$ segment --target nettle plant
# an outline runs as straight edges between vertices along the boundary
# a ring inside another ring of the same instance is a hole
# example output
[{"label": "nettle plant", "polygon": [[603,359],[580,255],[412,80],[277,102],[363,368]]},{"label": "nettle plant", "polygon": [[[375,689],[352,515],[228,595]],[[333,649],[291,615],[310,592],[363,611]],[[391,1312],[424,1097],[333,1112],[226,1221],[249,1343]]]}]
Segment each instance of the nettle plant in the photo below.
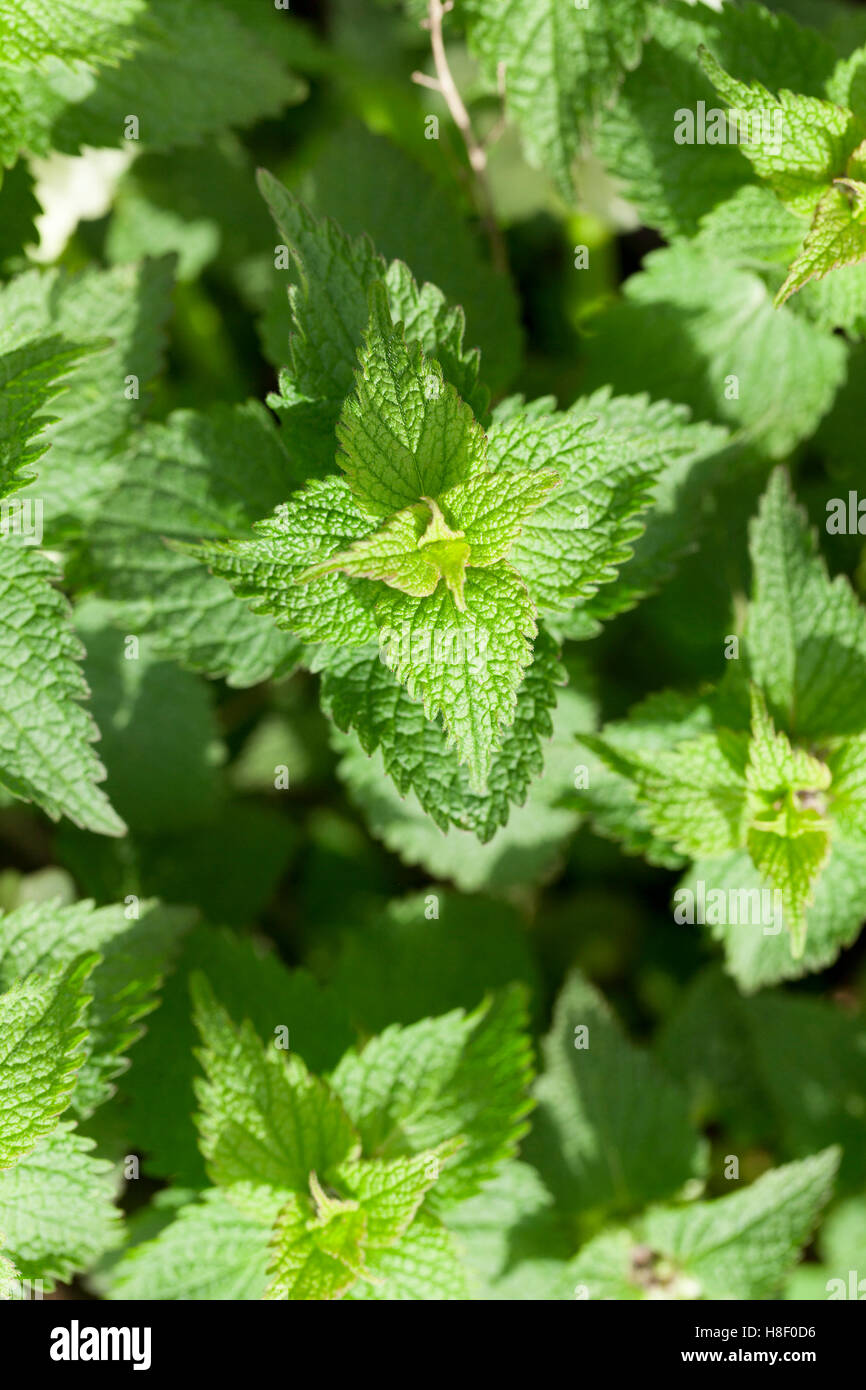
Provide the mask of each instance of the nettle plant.
[{"label": "nettle plant", "polygon": [[[866,22],[836,7],[821,33],[763,5],[650,0],[434,0],[372,6],[332,0],[313,23],[253,0],[0,0],[0,839],[14,866],[0,874],[0,1300],[75,1280],[105,1299],[749,1299],[860,1296],[866,1207],[864,1032],[856,941],[866,914],[866,641],[855,478],[866,356]],[[52,267],[33,262],[40,197],[53,206],[50,173],[32,157],[84,154],[88,176],[117,150],[99,218],[78,227]],[[662,241],[619,286],[612,250],[633,213]],[[475,72],[455,110],[451,51]],[[833,965],[833,999],[801,979]],[[828,510],[839,493],[822,545],[806,519]],[[623,1024],[588,977],[609,980]],[[539,338],[521,358],[521,311]]]},{"label": "nettle plant", "polygon": [[859,932],[866,906],[864,863],[866,741],[862,698],[866,655],[866,613],[843,575],[832,580],[782,469],[775,471],[751,530],[753,589],[741,632],[727,637],[728,671],[716,689],[690,698],[677,693],[655,695],[632,711],[627,721],[608,726],[599,737],[579,735],[613,775],[615,787],[598,780],[597,825],[605,832],[623,836],[627,847],[667,864],[694,861],[675,898],[677,921],[704,921],[723,942],[730,969],[748,989],[826,966]]},{"label": "nettle plant", "polygon": [[656,581],[673,547],[666,537],[631,583],[601,595],[627,561],[662,472],[720,450],[724,431],[689,424],[682,410],[603,392],[560,413],[548,397],[532,403],[509,397],[490,412],[477,353],[463,349],[463,314],[429,284],[420,289],[403,263],[384,263],[366,238],[352,242],[334,223],[312,219],[301,203],[269,176],[259,179],[294,267],[290,361],[269,404],[281,416],[283,438],[298,472],[320,473],[255,525],[255,539],[207,541],[184,549],[295,640],[311,670],[320,674],[322,706],[341,730],[352,729],[367,755],[380,748],[384,768],[402,795],[411,790],[437,825],[472,830],[482,842],[490,838],[543,767],[543,741],[552,731],[551,711],[563,680],[558,660],[561,638],[572,631],[586,636]]},{"label": "nettle plant", "polygon": [[[671,1022],[656,1060],[627,1038],[597,991],[578,973],[569,978],[559,999],[535,1083],[524,985],[499,988],[476,1008],[435,1012],[457,969],[471,976],[476,946],[457,899],[442,903],[446,930],[418,992],[418,959],[427,951],[422,899],[393,904],[384,932],[393,954],[382,955],[382,925],[360,933],[324,986],[232,934],[190,926],[189,916],[144,903],[138,920],[122,907],[30,903],[0,918],[0,1015],[3,1021],[0,1223],[5,1298],[36,1297],[78,1269],[89,1268],[92,1287],[111,1299],[678,1299],[770,1297],[783,1287],[838,1180],[849,1193],[863,1179],[857,1150],[818,1146],[849,1103],[862,1027],[814,1000],[744,1002],[714,971],[701,978]],[[713,1075],[724,1104],[707,1116],[734,1130],[744,1122],[742,1087],[730,1112],[730,1063],[713,1044],[730,1029],[738,1039],[733,1060],[753,1074],[747,1106],[782,1130],[788,1151],[808,1151],[729,1195],[699,1200],[710,1170],[710,1148],[695,1118],[695,1102]],[[147,1171],[176,1179],[125,1224],[114,1199],[122,1181],[140,1176],[136,1154],[108,1161],[93,1150],[113,1132],[99,1123],[132,1049],[135,1061],[122,1083],[132,1129],[150,1148]],[[817,1085],[828,1060],[837,1079],[821,1116],[805,1122],[785,1072],[793,1066]],[[199,968],[200,960],[247,1020],[238,1027]],[[816,1028],[831,1050],[818,1058],[809,1041]],[[501,922],[499,939],[513,955],[516,936]],[[392,1012],[406,1021],[376,1030],[376,1019]],[[837,1269],[832,1263],[810,1270],[825,1282]]]}]

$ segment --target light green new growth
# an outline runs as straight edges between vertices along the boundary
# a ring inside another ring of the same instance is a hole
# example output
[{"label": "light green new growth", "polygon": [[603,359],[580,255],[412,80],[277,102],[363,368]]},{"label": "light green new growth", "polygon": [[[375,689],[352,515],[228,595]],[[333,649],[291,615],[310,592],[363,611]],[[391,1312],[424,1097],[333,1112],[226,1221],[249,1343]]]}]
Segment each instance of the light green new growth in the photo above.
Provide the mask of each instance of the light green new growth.
[{"label": "light green new growth", "polygon": [[752,686],[752,733],[746,777],[748,814],[750,818],[746,844],[756,869],[781,893],[785,915],[792,937],[792,954],[802,957],[806,936],[805,909],[813,900],[814,884],[830,853],[830,824],[826,816],[831,775],[827,766],[801,748],[793,749],[784,732],[776,732],[759,688]]},{"label": "light green new growth", "polygon": [[369,293],[370,320],[356,378],[355,394],[347,398],[337,430],[340,452],[337,459],[361,508],[369,514],[386,517],[426,496],[437,497],[484,467],[485,434],[434,361],[425,362],[420,343],[405,340],[403,326],[392,323],[385,286],[377,282]]},{"label": "light green new growth", "polygon": [[[670,850],[697,861],[692,875],[730,905],[706,922],[723,929],[730,966],[744,983],[755,984],[826,964],[859,931],[866,891],[859,865],[866,828],[862,680],[866,651],[866,615],[845,577],[830,578],[804,514],[798,509],[783,470],[774,472],[751,529],[753,587],[742,639],[751,688],[745,688],[734,663],[715,695],[703,700],[660,695],[637,709],[628,723],[612,726],[600,736],[579,736],[607,770],[608,790],[596,789],[589,798],[598,826],[664,861]],[[786,959],[780,953],[773,922],[748,922],[736,904],[759,896],[762,887],[777,892],[791,943]]]},{"label": "light green new growth", "polygon": [[730,104],[729,123],[737,132],[739,145],[758,175],[792,213],[812,218],[810,226],[775,300],[777,307],[812,279],[824,277],[832,269],[861,262],[866,256],[866,230],[863,219],[863,180],[866,124],[851,111],[828,101],[783,90],[777,98],[758,82],[749,87],[730,76],[707,50],[702,48],[700,61],[715,87]]},{"label": "light green new growth", "polygon": [[[271,1299],[468,1296],[456,1246],[439,1218],[485,1184],[514,1153],[526,1110],[530,1061],[524,1004],[519,993],[509,992],[467,1016],[461,1010],[408,1028],[392,1028],[345,1056],[329,1079],[315,1078],[297,1055],[261,1043],[248,1022],[236,1029],[201,975],[192,980],[205,1078],[198,1081],[200,1141],[214,1187],[152,1241],[130,1252],[122,1261],[113,1296],[150,1285],[172,1298],[183,1285],[196,1243],[215,1244],[220,1229],[231,1229],[232,1254],[222,1256],[207,1286],[211,1296],[264,1297]],[[418,1294],[418,1279],[427,1280],[428,1292]]]}]

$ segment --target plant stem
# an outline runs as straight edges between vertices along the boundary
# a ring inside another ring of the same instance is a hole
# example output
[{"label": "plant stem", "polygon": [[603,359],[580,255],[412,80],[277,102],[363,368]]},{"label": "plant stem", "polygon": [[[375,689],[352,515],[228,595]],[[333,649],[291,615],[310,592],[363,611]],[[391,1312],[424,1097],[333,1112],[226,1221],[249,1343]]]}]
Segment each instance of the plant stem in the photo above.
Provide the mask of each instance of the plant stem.
[{"label": "plant stem", "polygon": [[508,273],[508,262],[505,242],[496,218],[487,167],[487,151],[476,137],[466,108],[449,67],[443,39],[443,18],[453,7],[453,0],[429,0],[429,15],[424,26],[430,30],[432,52],[436,75],[436,82],[420,73],[413,73],[413,80],[422,85],[435,87],[443,96],[451,116],[463,139],[474,178],[474,184],[481,220],[490,245],[493,265],[499,272]]}]

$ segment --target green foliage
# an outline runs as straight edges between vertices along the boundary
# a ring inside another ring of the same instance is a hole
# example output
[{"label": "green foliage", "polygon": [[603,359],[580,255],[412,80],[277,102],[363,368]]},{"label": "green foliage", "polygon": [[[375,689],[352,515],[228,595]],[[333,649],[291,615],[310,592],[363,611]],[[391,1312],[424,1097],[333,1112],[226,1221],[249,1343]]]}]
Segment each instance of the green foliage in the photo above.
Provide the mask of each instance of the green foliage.
[{"label": "green foliage", "polygon": [[866,22],[852,0],[343,0],[289,8],[262,0],[0,0],[0,1301],[28,1297],[28,1280],[66,1300],[764,1301],[856,1297],[866,1224],[864,963],[866,948],[866,509],[859,458],[866,360]]},{"label": "green foliage", "polygon": [[[836,886],[858,857],[862,822],[860,769],[863,739],[854,691],[861,688],[866,615],[844,577],[831,580],[806,520],[796,504],[783,471],[775,471],[751,530],[753,589],[742,636],[745,676],[733,664],[714,696],[692,704],[666,722],[666,746],[659,748],[654,731],[644,738],[641,710],[631,730],[617,727],[586,742],[616,778],[630,784],[630,825],[647,827],[660,853],[665,846],[697,864],[674,900],[684,910],[698,880],[705,884],[706,921],[724,940],[730,970],[746,988],[798,974],[832,959],[857,931],[865,908],[858,879],[846,896]],[[791,938],[788,958],[776,943],[762,951],[760,937],[778,936],[783,922]],[[616,833],[619,829],[602,803],[597,814]],[[690,727],[698,710],[706,712],[697,738]],[[772,911],[765,911],[767,890],[773,896]]]},{"label": "green foliage", "polygon": [[472,1195],[511,1154],[523,1129],[529,1061],[521,1029],[525,1021],[519,998],[505,995],[470,1014],[457,1011],[404,1028],[392,1027],[360,1048],[347,1051],[328,1079],[316,1077],[278,1035],[265,1047],[249,1022],[237,1029],[201,974],[192,979],[196,1019],[203,1043],[199,1055],[206,1076],[197,1083],[199,1140],[212,1187],[152,1241],[142,1244],[119,1263],[112,1287],[114,1297],[129,1297],[135,1289],[155,1282],[163,1297],[180,1296],[198,1241],[216,1241],[227,1220],[240,1227],[221,1272],[208,1274],[209,1297],[263,1296],[272,1299],[359,1297],[416,1297],[421,1281],[434,1297],[466,1297],[465,1282],[454,1244],[440,1214]]}]

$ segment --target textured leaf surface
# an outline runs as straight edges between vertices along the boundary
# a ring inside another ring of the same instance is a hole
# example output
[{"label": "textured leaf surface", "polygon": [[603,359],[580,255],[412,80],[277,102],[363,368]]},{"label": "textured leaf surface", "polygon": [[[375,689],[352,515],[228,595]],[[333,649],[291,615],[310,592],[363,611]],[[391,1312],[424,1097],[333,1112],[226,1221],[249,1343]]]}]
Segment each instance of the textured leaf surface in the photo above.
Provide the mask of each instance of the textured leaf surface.
[{"label": "textured leaf surface", "polygon": [[[146,407],[150,384],[163,366],[163,327],[170,313],[173,261],[166,258],[104,270],[90,268],[72,276],[58,270],[28,271],[12,280],[0,291],[0,350],[20,349],[32,336],[60,335],[69,342],[94,346],[66,376],[66,389],[52,412],[58,418],[41,434],[40,443],[52,446],[40,464],[38,480],[25,493],[42,501],[46,534],[55,536],[71,524],[98,515],[102,499],[118,478],[118,465],[113,457]],[[131,393],[131,378],[135,378],[136,394]]]},{"label": "textured leaf surface", "polygon": [[845,577],[830,578],[814,535],[793,496],[784,472],[774,472],[750,532],[753,573],[753,590],[745,634],[750,670],[793,737],[814,741],[830,735],[858,732],[862,721],[860,699],[866,674],[866,614]]},{"label": "textured leaf surface", "polygon": [[866,134],[866,130],[851,113],[821,99],[783,91],[777,98],[758,82],[748,86],[726,73],[712,54],[704,50],[701,55],[703,65],[718,92],[730,103],[729,121],[740,122],[740,147],[760,177],[786,205],[799,212],[811,212],[834,178],[845,173],[848,158]]},{"label": "textured leaf surface", "polygon": [[[204,1187],[206,1176],[191,1115],[195,1108],[193,1080],[198,1071],[193,1053],[197,1040],[190,1007],[189,976],[204,969],[223,1006],[232,1017],[250,1019],[260,1037],[274,1037],[276,1027],[288,1027],[290,1046],[316,1072],[333,1066],[354,1038],[345,1016],[330,992],[321,989],[305,970],[288,971],[273,952],[265,953],[259,943],[211,927],[192,929],[184,941],[175,972],[166,980],[159,1009],[149,1018],[147,1032],[135,1049],[135,1064],[120,1082],[124,1097],[129,1099],[130,1127],[138,1148],[146,1155],[145,1168],[159,1175],[171,1177],[185,1187]],[[166,1089],[165,1074],[172,1074],[172,1086]]]},{"label": "textured leaf surface", "polygon": [[535,643],[534,659],[517,694],[514,718],[488,768],[486,794],[477,793],[471,786],[467,769],[456,761],[441,726],[426,719],[422,704],[414,702],[380,659],[376,648],[323,652],[322,704],[340,729],[355,728],[363,750],[370,755],[381,746],[384,769],[402,795],[412,788],[424,809],[443,830],[451,824],[470,831],[484,843],[507,821],[512,803],[522,804],[531,781],[543,767],[543,740],[552,733],[551,710],[563,679],[556,645],[542,629]]},{"label": "textured leaf surface", "polygon": [[431,1217],[418,1218],[412,1225],[404,1238],[397,1245],[369,1253],[367,1264],[369,1278],[355,1283],[347,1296],[351,1299],[398,1301],[446,1301],[463,1300],[469,1297],[466,1279],[452,1234]]},{"label": "textured leaf surface", "polygon": [[735,906],[743,893],[754,895],[767,886],[744,851],[716,859],[696,861],[680,885],[696,892],[696,882],[703,880],[708,895],[712,888],[726,893],[729,910],[722,910],[711,927],[712,934],[724,944],[727,967],[742,989],[749,991],[820,970],[830,964],[859,934],[866,911],[866,878],[861,847],[836,836],[830,857],[818,880],[812,905],[806,911],[806,937],[802,956],[793,956],[789,936],[773,918],[759,925],[740,920],[742,912]]},{"label": "textured leaf surface", "polygon": [[747,82],[760,82],[774,91],[785,87],[820,99],[836,64],[836,52],[829,39],[760,4],[710,6],[672,0],[650,8],[650,39],[645,43],[640,64],[628,74],[616,100],[602,110],[597,145],[608,167],[626,186],[627,194],[647,224],[660,229],[667,237],[694,234],[700,219],[756,178],[739,144],[701,144],[695,129],[693,143],[679,143],[675,137],[683,112],[697,119],[698,103],[703,102],[707,117],[720,106],[717,95],[699,60],[700,46],[705,45],[723,65]]},{"label": "textured leaf surface", "polygon": [[[544,761],[540,776],[531,784],[523,805],[512,807],[507,823],[482,845],[471,829],[441,828],[424,809],[413,790],[402,797],[385,772],[380,750],[368,758],[355,738],[335,733],[332,740],[341,757],[338,771],[372,832],[407,863],[421,865],[436,878],[452,880],[464,893],[486,888],[497,893],[552,871],[560,859],[568,836],[578,827],[578,813],[566,800],[575,778],[576,760],[574,735],[593,727],[593,703],[585,691],[567,688],[561,691],[553,717],[553,735],[541,745]],[[503,749],[494,760],[493,770],[496,777],[507,755]],[[520,716],[524,685],[518,698],[517,720]]]},{"label": "textured leaf surface", "polygon": [[0,34],[5,62],[35,62],[44,57],[106,61],[119,54],[129,45],[129,27],[145,10],[144,0],[80,0],[63,16],[42,0],[3,0],[0,4]]},{"label": "textured leaf surface", "polygon": [[[115,67],[102,70],[97,81],[71,83],[67,73],[59,71],[48,88],[53,127],[51,134],[55,146],[74,153],[80,145],[113,146],[123,141],[127,114],[138,115],[140,141],[153,148],[196,142],[233,126],[244,127],[265,116],[276,116],[283,107],[302,100],[307,87],[286,68],[274,45],[263,41],[226,7],[213,3],[205,16],[194,0],[148,0],[146,13],[135,31],[135,52]],[[275,11],[273,22],[278,24],[281,16]]]},{"label": "textured leaf surface", "polygon": [[563,483],[524,523],[509,556],[541,608],[554,610],[573,607],[575,600],[590,597],[600,586],[616,577],[617,568],[632,555],[630,544],[644,529],[635,516],[648,504],[653,478],[653,460],[641,446],[642,442],[594,427],[591,414],[578,411],[537,417],[526,409],[490,431],[489,464],[492,470],[538,469],[545,465]]},{"label": "textured leaf surface", "polygon": [[56,903],[27,903],[0,917],[0,989],[11,987],[16,978],[62,965],[69,966],[82,952],[99,952],[101,959],[89,977],[86,988],[92,999],[86,1013],[87,1036],[78,1056],[78,1075],[71,1103],[78,1116],[87,1115],[112,1093],[111,1081],[128,1065],[124,1052],[143,1033],[142,1019],[156,1006],[156,995],[166,963],[185,924],[181,913],[150,904],[142,905],[140,918],[129,919],[123,906],[96,908],[91,902],[68,905]]},{"label": "textured leaf surface", "polygon": [[580,136],[600,105],[612,95],[625,69],[637,63],[649,12],[645,0],[610,0],[602,7],[591,4],[577,9],[570,0],[469,0],[461,7],[468,23],[470,42],[493,80],[499,63],[505,63],[507,106],[518,124],[532,159],[550,169],[564,189],[571,190],[571,164],[578,150]]},{"label": "textured leaf surface", "polygon": [[745,1189],[713,1202],[702,1202],[674,1211],[659,1210],[647,1216],[646,1237],[649,1246],[667,1253],[676,1264],[699,1282],[703,1298],[754,1299],[771,1296],[814,1228],[820,1211],[831,1195],[839,1157],[839,1150],[829,1149],[822,1153],[767,1173]]},{"label": "textured leaf surface", "polygon": [[258,1300],[265,1296],[269,1227],[240,1212],[221,1190],[212,1189],[203,1193],[199,1201],[188,1203],[158,1237],[127,1252],[119,1264],[108,1291],[109,1298],[126,1301],[135,1299],[233,1301]]},{"label": "textured leaf surface", "polygon": [[809,436],[830,407],[846,373],[846,352],[840,341],[824,333],[786,306],[776,310],[771,292],[760,277],[698,247],[684,243],[648,254],[642,271],[625,282],[625,300],[597,320],[588,387],[610,384],[619,392],[649,391],[655,397],[674,396],[692,409],[696,416],[732,426],[771,458],[784,458],[799,441]]},{"label": "textured leaf surface", "polygon": [[83,1058],[82,1044],[87,1034],[83,1015],[90,996],[84,992],[84,981],[96,962],[95,955],[81,955],[70,964],[13,984],[0,999],[2,1024],[0,1050],[0,1089],[2,1096],[0,1131],[0,1169],[7,1169],[21,1160],[57,1124],[57,1117],[68,1105]]},{"label": "textured leaf surface", "polygon": [[519,307],[511,280],[494,270],[484,257],[477,235],[469,230],[449,191],[390,141],[355,123],[335,131],[322,147],[300,190],[314,212],[332,217],[352,238],[367,233],[385,258],[398,257],[410,267],[418,284],[437,286],[451,304],[459,305],[466,315],[466,344],[480,349],[485,380],[495,392],[507,385],[520,359]]},{"label": "textured leaf surface", "polygon": [[48,422],[42,408],[59,391],[61,380],[79,355],[78,349],[66,347],[60,338],[42,338],[2,354],[0,358],[0,488],[0,498],[34,480],[34,473],[26,471],[46,452],[47,444],[35,439]]},{"label": "textured leaf surface", "polygon": [[237,1029],[213,996],[202,976],[193,979],[196,1020],[204,1045],[200,1055],[207,1078],[197,1084],[202,1150],[216,1185],[234,1187],[240,1204],[248,1193],[255,1204],[257,1188],[306,1192],[310,1172],[324,1176],[345,1159],[358,1155],[358,1137],[340,1103],[323,1082],[311,1075],[299,1057],[273,1048],[266,1051],[249,1022]]},{"label": "textured leaf surface", "polygon": [[407,341],[416,342],[440,364],[444,376],[479,417],[486,411],[487,392],[478,387],[478,354],[463,348],[464,318],[460,308],[450,308],[440,291],[428,283],[419,289],[407,267],[400,260],[385,264],[366,235],[353,240],[333,221],[313,217],[303,204],[271,175],[263,171],[258,179],[282,240],[293,255],[288,298],[281,291],[271,301],[262,326],[265,352],[275,366],[290,368],[280,378],[281,396],[271,398],[292,440],[298,442],[310,473],[319,474],[332,468],[336,447],[334,428],[346,397],[352,390],[362,336],[369,323],[368,293],[375,282],[385,283],[393,320],[405,324]]},{"label": "textured leaf surface", "polygon": [[337,430],[341,451],[338,458],[357,502],[369,514],[387,516],[428,496],[436,498],[483,467],[485,451],[485,435],[453,387],[445,381],[436,360],[425,361],[420,344],[405,341],[400,325],[393,325],[384,288],[377,286],[370,295],[371,318],[360,360],[355,393],[347,399]]},{"label": "textured leaf surface", "polygon": [[0,1173],[0,1230],[5,1236],[5,1249],[23,1277],[68,1280],[73,1272],[88,1268],[104,1251],[119,1243],[121,1235],[120,1214],[113,1201],[117,1178],[111,1164],[92,1155],[93,1142],[75,1132],[72,1126],[63,1122],[22,1161],[8,1172]]},{"label": "textured leaf surface", "polygon": [[383,1157],[417,1153],[461,1137],[465,1142],[444,1166],[433,1194],[439,1207],[471,1195],[513,1151],[526,1126],[521,1121],[529,1107],[526,1092],[531,1066],[528,1042],[523,1034],[525,1011],[520,992],[509,991],[469,1016],[459,1011],[404,1027],[390,1027],[360,1050],[345,1054],[330,1081],[360,1133],[366,1154]]},{"label": "textured leaf surface", "polygon": [[67,601],[52,585],[56,569],[47,558],[8,539],[0,545],[0,613],[0,781],[17,796],[35,801],[55,820],[65,814],[77,824],[102,834],[119,835],[126,829],[97,784],[104,779],[104,770],[91,746],[98,733],[82,702],[88,693],[80,665],[82,649],[72,629]]},{"label": "textured leaf surface", "polygon": [[105,500],[89,537],[104,594],[113,601],[117,622],[135,633],[152,632],[159,649],[194,670],[213,676],[224,675],[231,685],[245,686],[292,668],[299,644],[265,619],[254,616],[221,579],[211,577],[200,563],[166,544],[167,539],[186,542],[248,536],[250,524],[269,514],[296,486],[293,468],[262,408],[250,404],[235,407],[215,406],[207,412],[176,411],[165,424],[148,426],[119,459],[120,482]]}]

